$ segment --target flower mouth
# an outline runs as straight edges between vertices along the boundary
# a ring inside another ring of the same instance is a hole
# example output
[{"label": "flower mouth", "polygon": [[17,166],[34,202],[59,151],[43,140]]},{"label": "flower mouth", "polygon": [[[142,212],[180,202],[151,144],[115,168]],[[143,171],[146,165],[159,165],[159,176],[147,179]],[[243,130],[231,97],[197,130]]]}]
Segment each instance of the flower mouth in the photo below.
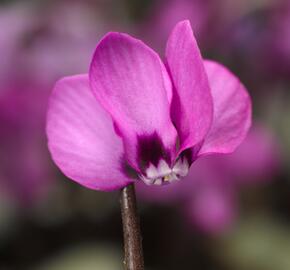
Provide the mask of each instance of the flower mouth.
[{"label": "flower mouth", "polygon": [[145,184],[150,185],[163,185],[171,183],[180,180],[180,178],[186,176],[188,173],[189,168],[189,164],[186,158],[184,156],[183,158],[179,158],[171,168],[170,167],[167,162],[163,159],[160,160],[157,167],[155,166],[151,163],[145,171],[145,174],[143,174],[139,175],[139,177]]}]

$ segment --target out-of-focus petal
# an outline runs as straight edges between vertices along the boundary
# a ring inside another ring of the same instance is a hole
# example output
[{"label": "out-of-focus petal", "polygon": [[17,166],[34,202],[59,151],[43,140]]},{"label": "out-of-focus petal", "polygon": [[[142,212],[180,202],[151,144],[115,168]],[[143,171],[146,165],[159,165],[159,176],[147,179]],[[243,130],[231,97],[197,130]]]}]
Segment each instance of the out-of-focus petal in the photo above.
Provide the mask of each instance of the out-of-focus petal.
[{"label": "out-of-focus petal", "polygon": [[25,83],[21,84],[17,81],[14,81],[15,87],[0,88],[0,121],[1,125],[0,138],[1,142],[0,161],[0,187],[9,199],[21,207],[30,207],[46,199],[54,182],[53,173],[50,160],[47,149],[44,129],[44,125],[47,105],[47,93],[40,87],[29,86]]},{"label": "out-of-focus petal", "polygon": [[158,55],[143,43],[125,34],[119,33],[110,33],[101,40],[96,49],[92,62],[90,72],[90,80],[93,92],[101,104],[111,115],[121,136],[123,137],[126,153],[129,163],[136,169],[141,170],[148,166],[150,162],[157,166],[160,159],[164,159],[170,163],[175,157],[176,131],[170,119],[170,112],[171,84],[166,70]]},{"label": "out-of-focus petal", "polygon": [[245,88],[236,76],[234,76],[230,71],[220,64],[212,61],[206,61],[204,62],[210,85],[214,106],[214,116],[211,128],[205,139],[204,143],[201,148],[199,155],[214,153],[230,153],[234,151],[244,139],[248,131],[251,124],[251,100]]},{"label": "out-of-focus petal", "polygon": [[181,145],[180,151],[195,145],[204,139],[211,125],[213,113],[213,107],[209,84],[202,58],[191,28],[189,21],[184,21],[177,24],[172,33],[167,43],[166,56],[169,71],[173,81],[174,86],[171,113],[173,121],[178,131]]},{"label": "out-of-focus petal", "polygon": [[122,164],[124,155],[123,151],[122,140],[115,133],[112,121],[109,115],[98,103],[90,89],[88,75],[77,75],[72,77],[67,77],[61,80],[57,83],[51,96],[47,118],[47,132],[49,149],[55,162],[60,168],[64,174],[82,185],[92,189],[103,190],[113,190],[124,186],[132,181],[125,174],[125,168]]},{"label": "out-of-focus petal", "polygon": [[236,208],[234,198],[231,193],[221,187],[214,187],[208,186],[208,187],[196,193],[192,200],[192,202],[187,205],[187,214],[193,224],[195,224],[200,229],[206,232],[213,233],[220,233],[229,227],[233,222],[235,218],[236,214],[235,212]]},{"label": "out-of-focus petal", "polygon": [[269,180],[277,170],[281,161],[281,155],[278,142],[270,131],[260,125],[255,124],[244,141],[233,154],[220,157],[219,163],[221,167],[225,168],[232,177],[234,179],[243,183],[263,182]]}]

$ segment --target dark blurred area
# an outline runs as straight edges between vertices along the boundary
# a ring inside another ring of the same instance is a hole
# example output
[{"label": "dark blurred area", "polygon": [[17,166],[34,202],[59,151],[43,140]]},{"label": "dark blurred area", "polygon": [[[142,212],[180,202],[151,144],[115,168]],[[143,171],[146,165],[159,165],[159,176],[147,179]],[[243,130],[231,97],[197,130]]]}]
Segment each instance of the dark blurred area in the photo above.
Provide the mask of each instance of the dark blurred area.
[{"label": "dark blurred area", "polygon": [[117,192],[104,193],[86,189],[65,178],[51,161],[46,145],[45,122],[48,98],[55,81],[64,76],[88,72],[91,56],[98,41],[108,31],[126,32],[143,40],[163,56],[166,40],[173,26],[180,20],[189,19],[204,57],[219,61],[231,69],[247,87],[253,99],[253,126],[246,140],[235,153],[227,156],[205,158],[194,164],[192,180],[162,190],[155,187],[137,187],[137,192],[143,236],[146,269],[261,270],[290,270],[290,262],[290,62],[290,4],[288,0],[123,0],[70,0],[12,1],[0,1],[0,200],[0,270],[18,269],[51,270],[122,269],[122,227]]}]

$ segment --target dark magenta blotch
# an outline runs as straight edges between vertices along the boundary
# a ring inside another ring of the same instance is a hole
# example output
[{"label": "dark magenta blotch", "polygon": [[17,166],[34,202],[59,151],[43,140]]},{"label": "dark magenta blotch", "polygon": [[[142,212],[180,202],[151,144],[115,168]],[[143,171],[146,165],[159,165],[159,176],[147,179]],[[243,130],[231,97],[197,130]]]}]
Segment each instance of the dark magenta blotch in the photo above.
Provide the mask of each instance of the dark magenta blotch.
[{"label": "dark magenta blotch", "polygon": [[138,135],[137,138],[137,151],[138,159],[137,161],[140,169],[143,171],[148,167],[150,163],[157,167],[160,160],[163,159],[169,164],[171,163],[171,158],[170,151],[165,148],[159,135],[155,132],[153,134],[149,135]]}]

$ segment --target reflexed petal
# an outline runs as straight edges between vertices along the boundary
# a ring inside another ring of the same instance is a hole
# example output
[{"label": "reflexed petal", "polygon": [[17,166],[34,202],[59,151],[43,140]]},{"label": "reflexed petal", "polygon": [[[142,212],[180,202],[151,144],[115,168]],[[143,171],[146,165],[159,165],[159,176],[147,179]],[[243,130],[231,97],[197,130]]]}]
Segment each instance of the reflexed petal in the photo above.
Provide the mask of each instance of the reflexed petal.
[{"label": "reflexed petal", "polygon": [[88,75],[76,75],[78,76],[68,77],[61,80],[57,83],[51,96],[47,118],[47,132],[49,149],[55,162],[60,168],[64,174],[82,185],[93,189],[102,190],[113,190],[124,186],[130,183],[130,179],[122,172],[124,166],[122,166],[123,151],[122,140],[115,133],[111,119],[109,115],[98,103],[90,89]]},{"label": "reflexed petal", "polygon": [[149,165],[150,160],[155,166],[161,158],[171,161],[175,156],[176,131],[170,119],[170,112],[171,84],[166,70],[158,55],[143,43],[125,34],[117,33],[110,33],[103,38],[97,47],[92,62],[90,72],[90,80],[93,91],[98,100],[111,115],[125,144],[126,154],[132,166],[138,169]]},{"label": "reflexed petal", "polygon": [[238,145],[242,142],[246,135],[251,124],[251,100],[245,88],[236,76],[234,76],[230,71],[220,64],[212,61],[204,61],[211,89],[214,105],[214,116],[211,128],[205,139],[205,141],[200,151],[199,155],[214,153],[232,153]]},{"label": "reflexed petal", "polygon": [[173,121],[175,124],[178,131],[181,142],[181,147],[180,151],[193,146],[203,140],[209,129],[212,121],[212,116],[213,108],[211,95],[209,85],[200,52],[188,21],[183,21],[175,27],[167,43],[166,55],[168,66],[174,85],[172,105],[171,112]]}]

